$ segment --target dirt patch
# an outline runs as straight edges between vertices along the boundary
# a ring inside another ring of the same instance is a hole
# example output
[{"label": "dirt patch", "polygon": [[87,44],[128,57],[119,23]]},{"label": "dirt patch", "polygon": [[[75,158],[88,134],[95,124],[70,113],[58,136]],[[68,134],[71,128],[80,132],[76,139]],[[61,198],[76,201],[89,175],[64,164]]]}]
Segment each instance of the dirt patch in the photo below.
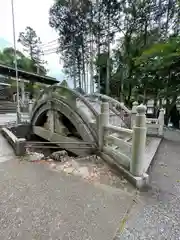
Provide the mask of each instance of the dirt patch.
[{"label": "dirt patch", "polygon": [[[122,176],[114,169],[112,169],[99,157],[95,155],[84,157],[79,157],[65,156],[65,158],[61,161],[54,161],[49,157],[48,157],[48,153],[50,157],[51,152],[50,150],[46,149],[45,153],[43,149],[39,149],[39,152],[37,148],[34,156],[37,156],[37,160],[33,157],[30,157],[30,153],[34,154],[28,149],[29,159],[30,162],[33,158],[32,162],[47,164],[49,165],[50,169],[54,170],[52,171],[64,172],[69,175],[74,175],[81,178],[85,181],[87,181],[91,183],[98,183],[111,186],[113,187],[120,188],[126,191],[130,192],[134,191],[134,187]],[[42,152],[44,155],[44,157],[42,157]],[[38,158],[38,154],[39,154],[40,158]]]}]

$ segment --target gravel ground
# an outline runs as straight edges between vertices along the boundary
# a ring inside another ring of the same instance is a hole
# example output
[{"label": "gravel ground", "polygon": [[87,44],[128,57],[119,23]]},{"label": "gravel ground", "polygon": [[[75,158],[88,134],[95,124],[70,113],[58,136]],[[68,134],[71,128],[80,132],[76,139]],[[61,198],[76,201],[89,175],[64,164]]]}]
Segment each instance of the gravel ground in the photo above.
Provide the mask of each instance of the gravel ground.
[{"label": "gravel ground", "polygon": [[158,240],[162,239],[173,240],[180,239],[180,170],[180,133],[176,131],[170,131],[166,130],[165,137],[155,157],[152,167],[150,176],[151,180],[150,189],[146,192],[141,193],[141,203],[137,204],[132,210],[131,214],[127,222],[127,224],[123,232],[118,232],[114,240],[121,240],[126,239],[130,240],[139,239],[151,239]]}]

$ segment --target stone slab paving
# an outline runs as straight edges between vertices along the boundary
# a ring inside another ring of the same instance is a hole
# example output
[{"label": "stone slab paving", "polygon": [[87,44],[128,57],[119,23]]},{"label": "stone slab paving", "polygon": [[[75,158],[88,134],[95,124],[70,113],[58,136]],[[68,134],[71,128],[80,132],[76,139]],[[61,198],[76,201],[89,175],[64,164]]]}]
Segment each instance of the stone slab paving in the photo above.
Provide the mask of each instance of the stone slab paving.
[{"label": "stone slab paving", "polygon": [[0,164],[0,239],[7,240],[7,239],[24,240],[54,240],[58,239],[63,240],[108,240],[113,238],[118,226],[133,198],[132,194],[119,189],[99,184],[91,184],[77,177],[58,172],[51,171],[46,164],[31,163],[17,159],[10,151],[8,156],[6,153],[10,150],[8,145],[4,141],[1,135],[1,140],[0,151],[2,156],[6,156],[7,161]]},{"label": "stone slab paving", "polygon": [[135,239],[148,239],[165,240],[163,239],[173,240],[180,239],[180,170],[180,133],[173,131],[168,131],[168,129],[165,133],[165,138],[162,142],[160,147],[156,155],[151,169],[150,170],[151,183],[148,191],[141,193],[141,203],[137,204],[132,210],[128,220],[125,228],[121,232],[119,231],[114,239],[114,240]]},{"label": "stone slab paving", "polygon": [[[8,113],[6,114],[0,114],[0,126],[10,125],[16,123],[17,116],[16,113]],[[30,119],[29,114],[25,113],[21,114],[21,121],[24,122],[29,122]]]},{"label": "stone slab paving", "polygon": [[10,114],[0,114],[0,126],[3,126],[11,122],[16,122],[16,114],[14,113]]}]

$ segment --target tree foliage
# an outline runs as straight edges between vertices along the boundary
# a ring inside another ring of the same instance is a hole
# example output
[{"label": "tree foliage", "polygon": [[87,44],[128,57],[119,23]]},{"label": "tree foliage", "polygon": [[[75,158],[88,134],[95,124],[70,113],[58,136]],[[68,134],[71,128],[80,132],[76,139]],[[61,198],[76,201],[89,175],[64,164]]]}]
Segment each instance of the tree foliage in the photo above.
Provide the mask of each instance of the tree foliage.
[{"label": "tree foliage", "polygon": [[[18,69],[23,70],[28,72],[37,73],[37,70],[35,66],[34,67],[34,62],[29,58],[27,57],[21,52],[17,50],[16,53],[17,61],[17,65]],[[10,67],[14,68],[14,49],[10,47],[8,48],[3,49],[3,51],[0,51],[0,64],[6,65]],[[33,93],[34,89],[35,91],[35,92],[39,90],[37,89],[42,89],[42,84],[36,84],[26,83],[25,86],[25,91],[27,91]],[[12,80],[10,77],[5,81],[10,84],[11,84],[12,90],[12,91],[16,92],[16,81]]]},{"label": "tree foliage", "polygon": [[55,0],[53,5],[50,10],[50,25],[58,32],[59,38],[59,51],[61,52],[67,74],[75,78],[78,83],[79,87],[83,87],[84,81],[88,82],[88,77],[85,77],[92,69],[91,63],[93,63],[93,78],[96,86],[100,85],[100,92],[105,93],[109,87],[109,94],[120,99],[130,105],[135,99],[145,102],[150,98],[154,99],[156,104],[158,100],[166,99],[166,113],[170,111],[180,93],[180,81],[179,77],[180,65],[180,4],[179,0],[98,0],[94,1],[86,0],[75,1],[65,0]]},{"label": "tree foliage", "polygon": [[[17,62],[18,68],[25,71],[36,73],[36,69],[32,60],[24,55],[23,53],[17,50],[16,52]],[[0,63],[11,67],[14,67],[14,49],[10,47],[8,48],[2,49],[4,50],[0,52]]]},{"label": "tree foliage", "polygon": [[24,50],[28,53],[32,63],[33,63],[33,68],[36,69],[36,73],[44,75],[46,74],[46,70],[44,66],[45,62],[42,59],[43,52],[41,48],[41,44],[42,44],[40,39],[37,35],[35,31],[35,30],[28,26],[25,30],[24,32],[20,32],[18,41],[24,46]]}]

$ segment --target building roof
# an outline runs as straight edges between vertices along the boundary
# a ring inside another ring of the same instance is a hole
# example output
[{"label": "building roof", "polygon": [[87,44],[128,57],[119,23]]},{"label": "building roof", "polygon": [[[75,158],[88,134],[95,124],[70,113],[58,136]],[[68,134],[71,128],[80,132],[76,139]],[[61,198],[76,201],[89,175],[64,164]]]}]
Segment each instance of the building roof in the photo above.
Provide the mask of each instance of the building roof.
[{"label": "building roof", "polygon": [[0,82],[0,86],[11,86],[11,85],[6,83]]},{"label": "building roof", "polygon": [[[44,76],[36,74],[29,72],[28,72],[18,69],[18,77],[23,79],[28,80],[31,82],[37,82],[46,84],[51,85],[52,85],[60,82],[56,79],[48,76]],[[10,67],[5,65],[0,64],[0,74],[5,76],[16,77],[16,73],[15,68]]]}]

